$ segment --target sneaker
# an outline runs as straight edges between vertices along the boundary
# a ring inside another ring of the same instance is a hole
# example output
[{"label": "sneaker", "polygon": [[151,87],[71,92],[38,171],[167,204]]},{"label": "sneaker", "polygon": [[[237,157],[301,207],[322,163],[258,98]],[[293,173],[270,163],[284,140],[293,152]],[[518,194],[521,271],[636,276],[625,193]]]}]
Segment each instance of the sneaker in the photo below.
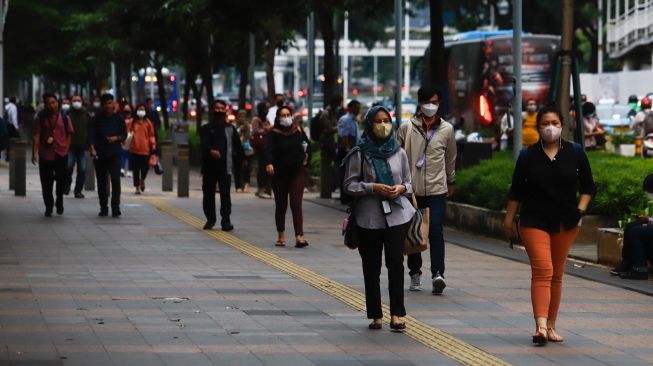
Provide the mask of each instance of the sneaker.
[{"label": "sneaker", "polygon": [[101,210],[98,215],[100,217],[107,217],[108,215],[108,209],[101,209]]},{"label": "sneaker", "polygon": [[234,230],[234,226],[229,222],[223,222],[221,225],[222,232],[223,231],[228,232]]},{"label": "sneaker", "polygon": [[273,197],[269,194],[264,192],[260,194],[259,197],[263,199],[270,199]]},{"label": "sneaker", "polygon": [[422,291],[421,282],[421,277],[419,273],[414,273],[416,274],[410,275],[410,284],[409,291]]},{"label": "sneaker", "polygon": [[118,209],[112,209],[112,216],[113,218],[117,218],[121,216],[121,211]]},{"label": "sneaker", "polygon": [[433,277],[432,282],[432,294],[437,295],[442,295],[443,291],[446,286],[444,279],[439,273],[436,273],[435,277]]},{"label": "sneaker", "polygon": [[130,178],[134,176],[133,175],[132,171],[127,171],[126,174],[126,176]]},{"label": "sneaker", "polygon": [[78,199],[82,199],[86,197],[85,196],[83,193],[75,193],[74,197]]},{"label": "sneaker", "polygon": [[648,280],[648,271],[643,271],[629,270],[624,272],[620,272],[618,276],[622,279],[639,280]]},{"label": "sneaker", "polygon": [[123,169],[121,169],[120,173],[121,177],[125,177],[125,170]]}]

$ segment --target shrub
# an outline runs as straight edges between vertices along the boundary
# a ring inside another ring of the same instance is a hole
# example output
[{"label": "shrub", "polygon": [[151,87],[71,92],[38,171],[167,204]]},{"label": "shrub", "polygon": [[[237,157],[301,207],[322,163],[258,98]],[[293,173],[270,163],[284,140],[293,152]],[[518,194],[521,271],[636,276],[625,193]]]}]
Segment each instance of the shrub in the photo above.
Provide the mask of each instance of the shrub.
[{"label": "shrub", "polygon": [[[597,188],[597,193],[590,205],[587,213],[607,216],[618,220],[631,213],[643,213],[648,203],[648,197],[642,189],[642,183],[645,176],[653,171],[653,160],[632,158],[599,152],[589,152],[588,156]],[[466,203],[495,210],[504,210],[514,168],[511,152],[496,152],[491,160],[482,161],[479,165],[463,170],[457,173],[456,193],[452,199],[457,202]]]}]

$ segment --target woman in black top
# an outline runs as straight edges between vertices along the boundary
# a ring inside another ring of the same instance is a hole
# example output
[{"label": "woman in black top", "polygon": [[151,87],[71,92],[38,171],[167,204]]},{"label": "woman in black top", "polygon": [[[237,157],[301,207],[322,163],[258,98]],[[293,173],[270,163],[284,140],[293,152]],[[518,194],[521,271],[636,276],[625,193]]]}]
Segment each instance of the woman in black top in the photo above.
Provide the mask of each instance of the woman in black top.
[{"label": "woman in black top", "polygon": [[531,295],[536,327],[533,342],[537,344],[544,344],[548,342],[562,342],[562,337],[556,332],[555,323],[560,302],[564,267],[568,253],[578,233],[583,216],[592,197],[596,191],[589,162],[580,145],[563,140],[561,136],[563,128],[561,114],[556,108],[544,107],[538,113],[536,122],[541,138],[539,142],[522,150],[516,164],[507,206],[507,211],[503,225],[506,237],[511,238],[514,218],[519,207],[520,214],[518,226],[520,236],[528,254],[532,270]]},{"label": "woman in black top", "polygon": [[267,136],[265,148],[266,173],[272,177],[272,185],[275,201],[275,218],[278,234],[277,246],[285,246],[285,217],[289,196],[295,234],[296,247],[301,248],[309,245],[303,237],[302,199],[305,186],[303,167],[307,165],[310,160],[310,146],[308,138],[298,126],[293,124],[292,111],[287,105],[278,109],[273,130]]}]

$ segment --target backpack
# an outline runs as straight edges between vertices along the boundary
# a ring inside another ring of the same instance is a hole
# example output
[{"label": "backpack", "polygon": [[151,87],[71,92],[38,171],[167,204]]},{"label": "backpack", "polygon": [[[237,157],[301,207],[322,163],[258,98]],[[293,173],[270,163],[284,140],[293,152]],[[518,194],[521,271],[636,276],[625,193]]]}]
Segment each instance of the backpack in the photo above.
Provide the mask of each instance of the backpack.
[{"label": "backpack", "polygon": [[653,112],[648,112],[650,113],[647,113],[645,118],[643,122],[643,126],[642,127],[644,132],[644,136],[649,135],[647,134],[653,133]]},{"label": "backpack", "polygon": [[319,110],[317,114],[311,118],[309,128],[310,135],[312,140],[316,142],[319,142],[321,135],[322,131],[322,127],[320,118],[323,111]]}]

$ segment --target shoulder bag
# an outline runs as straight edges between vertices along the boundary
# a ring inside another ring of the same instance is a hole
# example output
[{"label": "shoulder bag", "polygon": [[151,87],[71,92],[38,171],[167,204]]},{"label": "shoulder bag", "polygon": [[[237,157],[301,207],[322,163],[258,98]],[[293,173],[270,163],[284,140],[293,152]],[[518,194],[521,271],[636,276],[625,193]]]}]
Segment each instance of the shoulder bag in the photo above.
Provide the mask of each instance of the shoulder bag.
[{"label": "shoulder bag", "polygon": [[419,253],[426,250],[428,247],[429,224],[430,214],[429,208],[422,209],[418,208],[416,199],[414,193],[412,196],[412,201],[413,205],[416,210],[414,215],[410,222],[408,233],[404,242],[404,255]]}]

